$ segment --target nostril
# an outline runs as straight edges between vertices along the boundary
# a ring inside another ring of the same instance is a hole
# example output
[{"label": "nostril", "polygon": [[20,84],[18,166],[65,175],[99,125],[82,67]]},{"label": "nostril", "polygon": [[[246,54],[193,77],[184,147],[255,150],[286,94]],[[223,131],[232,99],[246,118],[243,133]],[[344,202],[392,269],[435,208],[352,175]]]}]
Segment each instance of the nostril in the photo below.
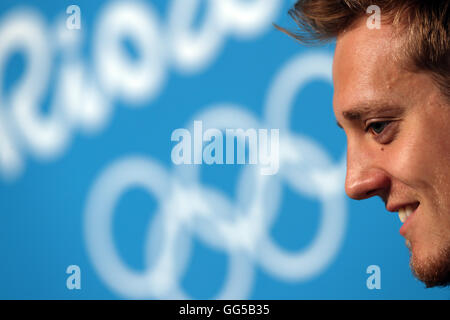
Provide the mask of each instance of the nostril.
[{"label": "nostril", "polygon": [[379,196],[385,203],[390,190],[390,188],[379,188],[377,189],[373,189],[367,192],[366,193],[365,199],[370,198],[375,196]]},{"label": "nostril", "polygon": [[374,190],[371,190],[367,192],[366,193],[366,197],[371,197],[377,195],[378,191],[377,189],[372,189]]}]

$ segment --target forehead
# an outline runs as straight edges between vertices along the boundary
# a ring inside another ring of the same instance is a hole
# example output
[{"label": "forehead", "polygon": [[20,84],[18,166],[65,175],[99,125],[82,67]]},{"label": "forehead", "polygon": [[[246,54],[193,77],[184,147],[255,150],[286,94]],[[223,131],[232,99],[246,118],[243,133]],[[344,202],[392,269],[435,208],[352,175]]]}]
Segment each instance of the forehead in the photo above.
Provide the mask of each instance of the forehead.
[{"label": "forehead", "polygon": [[394,37],[391,26],[383,24],[380,29],[370,29],[366,27],[365,20],[361,20],[353,27],[340,35],[337,40],[333,65],[334,103],[335,112],[344,112],[347,106],[358,104],[364,104],[368,101],[377,101],[381,99],[393,103],[401,97],[407,87],[407,80],[409,76],[399,65],[397,57],[399,52],[400,40]]}]

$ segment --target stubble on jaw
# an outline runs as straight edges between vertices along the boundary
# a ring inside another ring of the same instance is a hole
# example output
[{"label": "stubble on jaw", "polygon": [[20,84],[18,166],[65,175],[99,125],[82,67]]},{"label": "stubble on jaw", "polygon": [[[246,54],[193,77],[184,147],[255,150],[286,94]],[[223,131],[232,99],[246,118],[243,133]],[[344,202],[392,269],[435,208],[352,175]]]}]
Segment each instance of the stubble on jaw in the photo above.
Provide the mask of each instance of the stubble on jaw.
[{"label": "stubble on jaw", "polygon": [[427,288],[436,287],[444,287],[450,285],[450,245],[449,243],[445,249],[441,250],[438,257],[428,257],[426,261],[420,261],[413,255],[411,255],[410,262],[410,266],[414,276],[425,284]]}]

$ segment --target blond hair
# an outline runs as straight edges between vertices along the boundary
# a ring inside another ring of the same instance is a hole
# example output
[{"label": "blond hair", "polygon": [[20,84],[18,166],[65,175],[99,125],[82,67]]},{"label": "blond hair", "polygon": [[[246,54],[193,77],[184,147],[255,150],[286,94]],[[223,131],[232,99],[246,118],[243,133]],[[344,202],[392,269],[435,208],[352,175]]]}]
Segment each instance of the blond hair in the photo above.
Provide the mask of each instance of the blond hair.
[{"label": "blond hair", "polygon": [[408,62],[404,65],[410,70],[416,72],[428,72],[440,88],[443,94],[450,98],[450,1],[446,0],[346,0],[299,0],[289,12],[289,14],[301,29],[293,33],[281,27],[276,27],[301,42],[306,43],[322,42],[335,38],[359,19],[367,15],[366,11],[369,6],[376,5],[381,9],[381,15],[383,23],[391,23],[396,26],[399,33],[404,39],[401,54]]}]

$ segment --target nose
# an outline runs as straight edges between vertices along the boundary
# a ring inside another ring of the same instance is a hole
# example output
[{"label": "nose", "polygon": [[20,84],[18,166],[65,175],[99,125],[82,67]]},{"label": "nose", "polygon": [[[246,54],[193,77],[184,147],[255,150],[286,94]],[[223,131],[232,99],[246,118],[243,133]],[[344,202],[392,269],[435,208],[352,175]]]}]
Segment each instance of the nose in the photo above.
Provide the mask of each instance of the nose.
[{"label": "nose", "polygon": [[385,201],[389,192],[391,180],[388,174],[381,168],[375,165],[374,159],[369,156],[362,154],[357,154],[348,152],[347,159],[347,170],[345,184],[345,190],[347,195],[351,198],[357,200],[361,200],[376,196],[380,196]]}]

